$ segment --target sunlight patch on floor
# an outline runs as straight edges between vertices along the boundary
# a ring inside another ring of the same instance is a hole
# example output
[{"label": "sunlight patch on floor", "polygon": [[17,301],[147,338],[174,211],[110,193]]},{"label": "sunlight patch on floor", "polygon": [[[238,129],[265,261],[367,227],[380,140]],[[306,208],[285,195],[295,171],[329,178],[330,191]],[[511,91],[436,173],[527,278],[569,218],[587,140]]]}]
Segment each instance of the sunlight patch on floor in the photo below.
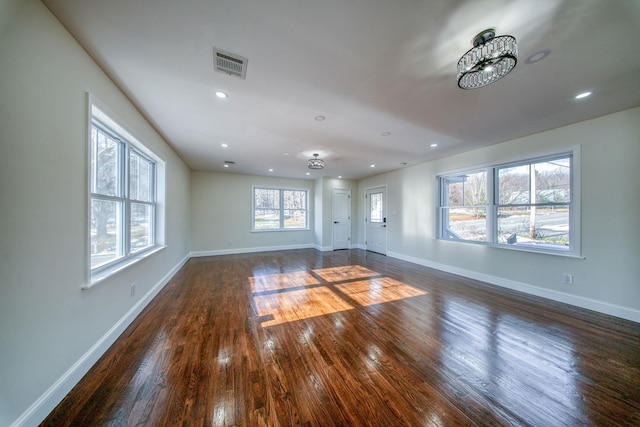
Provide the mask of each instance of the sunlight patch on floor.
[{"label": "sunlight patch on floor", "polygon": [[320,285],[320,280],[307,271],[295,271],[297,272],[292,272],[260,276],[249,277],[252,292],[256,293],[272,291],[316,285]]},{"label": "sunlight patch on floor", "polygon": [[362,306],[366,306],[394,301],[427,294],[426,292],[418,289],[396,280],[386,277],[368,279],[336,285],[337,289]]},{"label": "sunlight patch on floor", "polygon": [[249,279],[256,309],[262,325],[265,327],[353,309],[354,305],[367,306],[395,301],[427,294],[426,292],[394,279],[382,276],[378,273],[365,267],[356,265],[312,270],[312,272],[302,271],[251,277]]},{"label": "sunlight patch on floor", "polygon": [[362,266],[357,265],[355,266],[348,266],[336,267],[312,270],[314,274],[318,276],[323,280],[327,282],[333,283],[348,280],[360,279],[370,277],[378,276],[381,274]]},{"label": "sunlight patch on floor", "polygon": [[253,296],[259,316],[268,318],[262,324],[262,326],[270,326],[282,323],[300,320],[352,309],[354,307],[345,301],[329,289],[323,286],[265,295],[261,295]]}]

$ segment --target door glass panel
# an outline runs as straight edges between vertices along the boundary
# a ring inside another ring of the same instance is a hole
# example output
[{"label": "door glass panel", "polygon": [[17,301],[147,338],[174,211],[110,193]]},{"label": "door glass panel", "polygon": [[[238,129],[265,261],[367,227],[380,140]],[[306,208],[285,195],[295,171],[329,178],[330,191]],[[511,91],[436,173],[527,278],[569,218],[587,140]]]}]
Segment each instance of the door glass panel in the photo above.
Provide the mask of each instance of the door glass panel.
[{"label": "door glass panel", "polygon": [[382,197],[383,193],[370,193],[370,223],[383,223],[383,218],[382,214],[383,212],[383,201]]}]

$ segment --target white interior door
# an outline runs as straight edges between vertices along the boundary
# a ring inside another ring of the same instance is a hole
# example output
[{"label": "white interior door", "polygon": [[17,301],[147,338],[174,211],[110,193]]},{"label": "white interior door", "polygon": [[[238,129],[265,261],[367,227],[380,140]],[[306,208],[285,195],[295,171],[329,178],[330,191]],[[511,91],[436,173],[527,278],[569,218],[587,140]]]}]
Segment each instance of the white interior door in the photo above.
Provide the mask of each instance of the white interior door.
[{"label": "white interior door", "polygon": [[365,245],[367,250],[387,255],[386,254],[387,248],[387,202],[386,187],[378,187],[376,188],[367,189],[365,195],[367,216],[365,217],[366,227]]},{"label": "white interior door", "polygon": [[350,190],[340,189],[333,189],[332,207],[333,229],[333,250],[344,249],[350,249],[350,244],[351,216]]}]

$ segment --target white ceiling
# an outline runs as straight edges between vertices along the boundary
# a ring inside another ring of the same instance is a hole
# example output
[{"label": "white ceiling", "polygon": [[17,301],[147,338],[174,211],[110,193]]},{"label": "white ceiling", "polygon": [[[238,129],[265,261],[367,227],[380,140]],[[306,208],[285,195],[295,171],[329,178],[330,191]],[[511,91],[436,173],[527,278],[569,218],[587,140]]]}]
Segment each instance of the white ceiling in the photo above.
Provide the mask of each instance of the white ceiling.
[{"label": "white ceiling", "polygon": [[[419,163],[607,114],[640,105],[640,0],[252,0],[42,0],[129,97],[192,169],[311,179],[321,176],[357,179]],[[518,40],[519,62],[512,74],[489,86],[468,92],[456,87],[456,61],[472,47],[471,40],[480,30],[495,27],[497,35],[510,34]],[[245,81],[213,70],[213,47],[249,58]],[[325,169],[307,174],[306,160],[317,152],[325,159]],[[545,49],[550,53],[542,60],[531,64],[528,57]],[[592,97],[577,101],[573,96],[584,91],[593,91]],[[229,94],[225,101],[215,96],[217,89]],[[232,168],[222,168],[225,160],[237,162]]]}]

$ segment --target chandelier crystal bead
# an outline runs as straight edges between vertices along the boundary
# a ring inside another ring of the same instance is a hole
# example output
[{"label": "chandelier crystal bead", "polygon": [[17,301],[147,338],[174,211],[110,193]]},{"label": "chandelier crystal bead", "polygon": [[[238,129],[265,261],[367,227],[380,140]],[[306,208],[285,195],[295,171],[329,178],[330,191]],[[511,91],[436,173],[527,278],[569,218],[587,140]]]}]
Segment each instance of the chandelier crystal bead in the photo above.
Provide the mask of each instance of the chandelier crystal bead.
[{"label": "chandelier crystal bead", "polygon": [[474,47],[464,54],[457,64],[457,74],[458,86],[463,89],[473,89],[485,86],[498,80],[505,76],[514,69],[517,63],[517,45],[516,40],[513,36],[507,35],[495,37],[495,31],[491,28],[478,34],[474,39]]}]

